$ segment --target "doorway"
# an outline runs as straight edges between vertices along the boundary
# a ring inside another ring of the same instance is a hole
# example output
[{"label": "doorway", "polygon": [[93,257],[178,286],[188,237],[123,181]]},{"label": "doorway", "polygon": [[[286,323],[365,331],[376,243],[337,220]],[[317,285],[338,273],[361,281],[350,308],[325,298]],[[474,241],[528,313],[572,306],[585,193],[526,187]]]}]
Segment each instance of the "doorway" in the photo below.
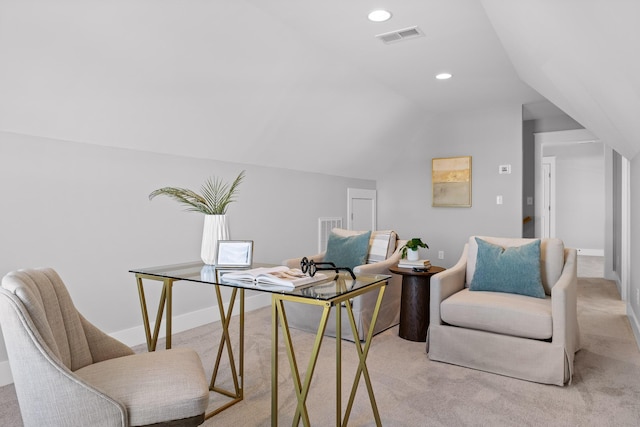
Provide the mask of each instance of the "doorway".
[{"label": "doorway", "polygon": [[359,189],[353,188],[347,188],[348,195],[347,228],[350,230],[376,230],[376,217],[377,195],[376,190]]}]

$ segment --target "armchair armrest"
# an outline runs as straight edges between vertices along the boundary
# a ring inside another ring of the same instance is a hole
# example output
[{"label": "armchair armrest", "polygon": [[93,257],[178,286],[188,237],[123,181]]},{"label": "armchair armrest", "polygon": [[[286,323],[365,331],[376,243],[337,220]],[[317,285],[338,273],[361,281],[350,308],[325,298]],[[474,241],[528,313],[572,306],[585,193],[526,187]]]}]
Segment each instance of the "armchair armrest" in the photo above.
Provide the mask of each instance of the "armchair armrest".
[{"label": "armchair armrest", "polygon": [[133,350],[118,340],[106,334],[96,327],[79,313],[80,320],[85,333],[92,357],[94,363],[134,354]]},{"label": "armchair armrest", "polygon": [[388,268],[395,265],[400,261],[400,252],[402,247],[406,244],[406,240],[398,240],[396,244],[396,248],[393,254],[386,259],[385,260],[370,264],[365,264],[354,267],[354,273],[359,274],[369,274],[373,275],[378,274],[390,274]]},{"label": "armchair armrest", "polygon": [[[299,258],[284,259],[286,260],[282,261],[282,265],[286,266],[289,268],[300,268],[300,263],[303,257],[297,257]],[[315,262],[322,262],[324,258],[324,256],[326,252],[325,252],[320,253],[315,255],[307,256],[308,259]]]},{"label": "armchair armrest", "polygon": [[465,244],[462,255],[456,264],[452,267],[431,277],[430,282],[430,325],[442,324],[440,313],[440,303],[445,299],[457,292],[464,289],[465,283],[467,259],[468,244]]},{"label": "armchair armrest", "polygon": [[577,321],[577,252],[575,249],[565,248],[565,265],[558,281],[551,290],[552,310],[553,327],[552,334],[552,341],[564,346],[571,355],[579,349],[579,333]]},{"label": "armchair armrest", "polygon": [[0,316],[5,333],[10,333],[12,338],[8,344],[7,349],[12,366],[13,377],[16,384],[20,384],[16,391],[19,397],[21,412],[26,425],[77,424],[83,420],[90,420],[90,424],[122,426],[127,425],[127,410],[123,404],[115,400],[85,381],[67,368],[56,355],[51,352],[26,310],[14,295],[1,289],[0,294]]}]

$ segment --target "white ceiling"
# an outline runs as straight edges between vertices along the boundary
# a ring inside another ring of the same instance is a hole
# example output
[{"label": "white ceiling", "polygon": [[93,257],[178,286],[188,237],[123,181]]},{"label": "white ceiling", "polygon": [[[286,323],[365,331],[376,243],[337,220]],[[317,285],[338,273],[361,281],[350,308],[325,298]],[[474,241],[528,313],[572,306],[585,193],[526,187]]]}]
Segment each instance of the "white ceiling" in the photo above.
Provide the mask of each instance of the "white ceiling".
[{"label": "white ceiling", "polygon": [[[505,101],[526,102],[539,100],[540,96],[519,79],[489,21],[480,2],[476,0],[412,0],[380,1],[361,0],[339,1],[246,0],[261,9],[272,19],[281,23],[311,48],[327,52],[333,60],[346,64],[423,107],[426,111],[438,113],[480,108],[492,103]],[[393,44],[385,44],[375,38],[376,35],[417,25],[426,36]],[[394,13],[391,20],[381,23],[367,21],[368,12],[381,4]],[[444,70],[455,75],[450,81],[437,81],[434,76]]]},{"label": "white ceiling", "polygon": [[[548,63],[536,57],[536,46],[506,21],[512,12],[520,22],[527,19],[506,1],[450,0],[228,0],[202,1],[152,0],[0,0],[0,130],[88,143],[374,179],[368,164],[400,157],[406,149],[424,142],[430,120],[439,115],[503,104],[536,104],[545,100],[541,94],[584,118],[590,115],[564,99],[572,97],[556,87],[538,83]],[[375,38],[377,34],[418,25],[426,36],[386,46]],[[391,9],[394,18],[385,23],[371,23],[365,17],[377,5]],[[561,22],[540,23],[541,31],[563,32],[563,20],[571,19],[564,9]],[[449,71],[455,76],[449,81],[434,80],[435,73]],[[529,0],[528,5],[541,4],[541,11],[556,1]],[[523,39],[522,46],[513,46],[510,39]]]},{"label": "white ceiling", "polygon": [[621,154],[631,160],[640,149],[640,57],[637,53],[640,48],[640,1],[634,0],[527,0],[523,1],[483,0],[483,5],[504,47],[520,78]]}]

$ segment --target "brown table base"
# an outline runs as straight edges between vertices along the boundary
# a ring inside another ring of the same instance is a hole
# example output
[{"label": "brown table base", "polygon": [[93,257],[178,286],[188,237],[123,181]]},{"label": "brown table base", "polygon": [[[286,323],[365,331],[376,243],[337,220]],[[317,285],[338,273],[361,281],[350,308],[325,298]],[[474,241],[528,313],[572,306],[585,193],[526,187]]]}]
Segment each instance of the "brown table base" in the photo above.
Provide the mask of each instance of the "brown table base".
[{"label": "brown table base", "polygon": [[430,312],[430,277],[446,269],[441,267],[433,266],[426,272],[415,272],[411,269],[393,267],[389,268],[392,273],[403,275],[402,284],[401,307],[400,313],[399,336],[410,341],[425,342],[429,324]]}]

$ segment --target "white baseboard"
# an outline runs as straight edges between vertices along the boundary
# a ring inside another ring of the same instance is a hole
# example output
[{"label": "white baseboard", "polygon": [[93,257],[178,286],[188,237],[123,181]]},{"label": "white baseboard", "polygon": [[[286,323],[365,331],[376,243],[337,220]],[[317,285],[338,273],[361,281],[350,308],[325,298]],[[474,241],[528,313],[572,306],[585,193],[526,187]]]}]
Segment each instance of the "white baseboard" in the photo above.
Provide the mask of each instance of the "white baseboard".
[{"label": "white baseboard", "polygon": [[[202,309],[173,317],[172,322],[172,333],[177,333],[220,320],[219,311],[216,305]],[[144,329],[142,325],[109,334],[113,337],[131,347],[144,343],[146,342]],[[270,305],[271,299],[269,293],[258,293],[257,295],[245,296],[245,313]],[[159,338],[165,338],[166,332],[164,321],[159,333]],[[238,311],[237,301],[233,311]]]},{"label": "white baseboard", "polygon": [[[220,320],[219,311],[216,305],[192,312],[172,317],[172,333],[177,333]],[[115,332],[109,335],[132,347],[146,342],[143,325]],[[270,305],[271,303],[271,294],[262,292],[257,294],[249,296],[245,296],[245,312],[249,312]],[[8,361],[0,361],[0,386],[11,384],[13,381],[10,366]],[[166,336],[164,322],[159,334],[161,339]],[[237,303],[234,312],[238,310]]]},{"label": "white baseboard", "polygon": [[579,255],[590,256],[604,256],[604,249],[594,249],[578,248],[577,250],[577,254]]},{"label": "white baseboard", "polygon": [[636,340],[636,344],[640,350],[640,323],[633,310],[629,301],[627,301],[626,309],[628,318],[630,322],[631,327]]}]

